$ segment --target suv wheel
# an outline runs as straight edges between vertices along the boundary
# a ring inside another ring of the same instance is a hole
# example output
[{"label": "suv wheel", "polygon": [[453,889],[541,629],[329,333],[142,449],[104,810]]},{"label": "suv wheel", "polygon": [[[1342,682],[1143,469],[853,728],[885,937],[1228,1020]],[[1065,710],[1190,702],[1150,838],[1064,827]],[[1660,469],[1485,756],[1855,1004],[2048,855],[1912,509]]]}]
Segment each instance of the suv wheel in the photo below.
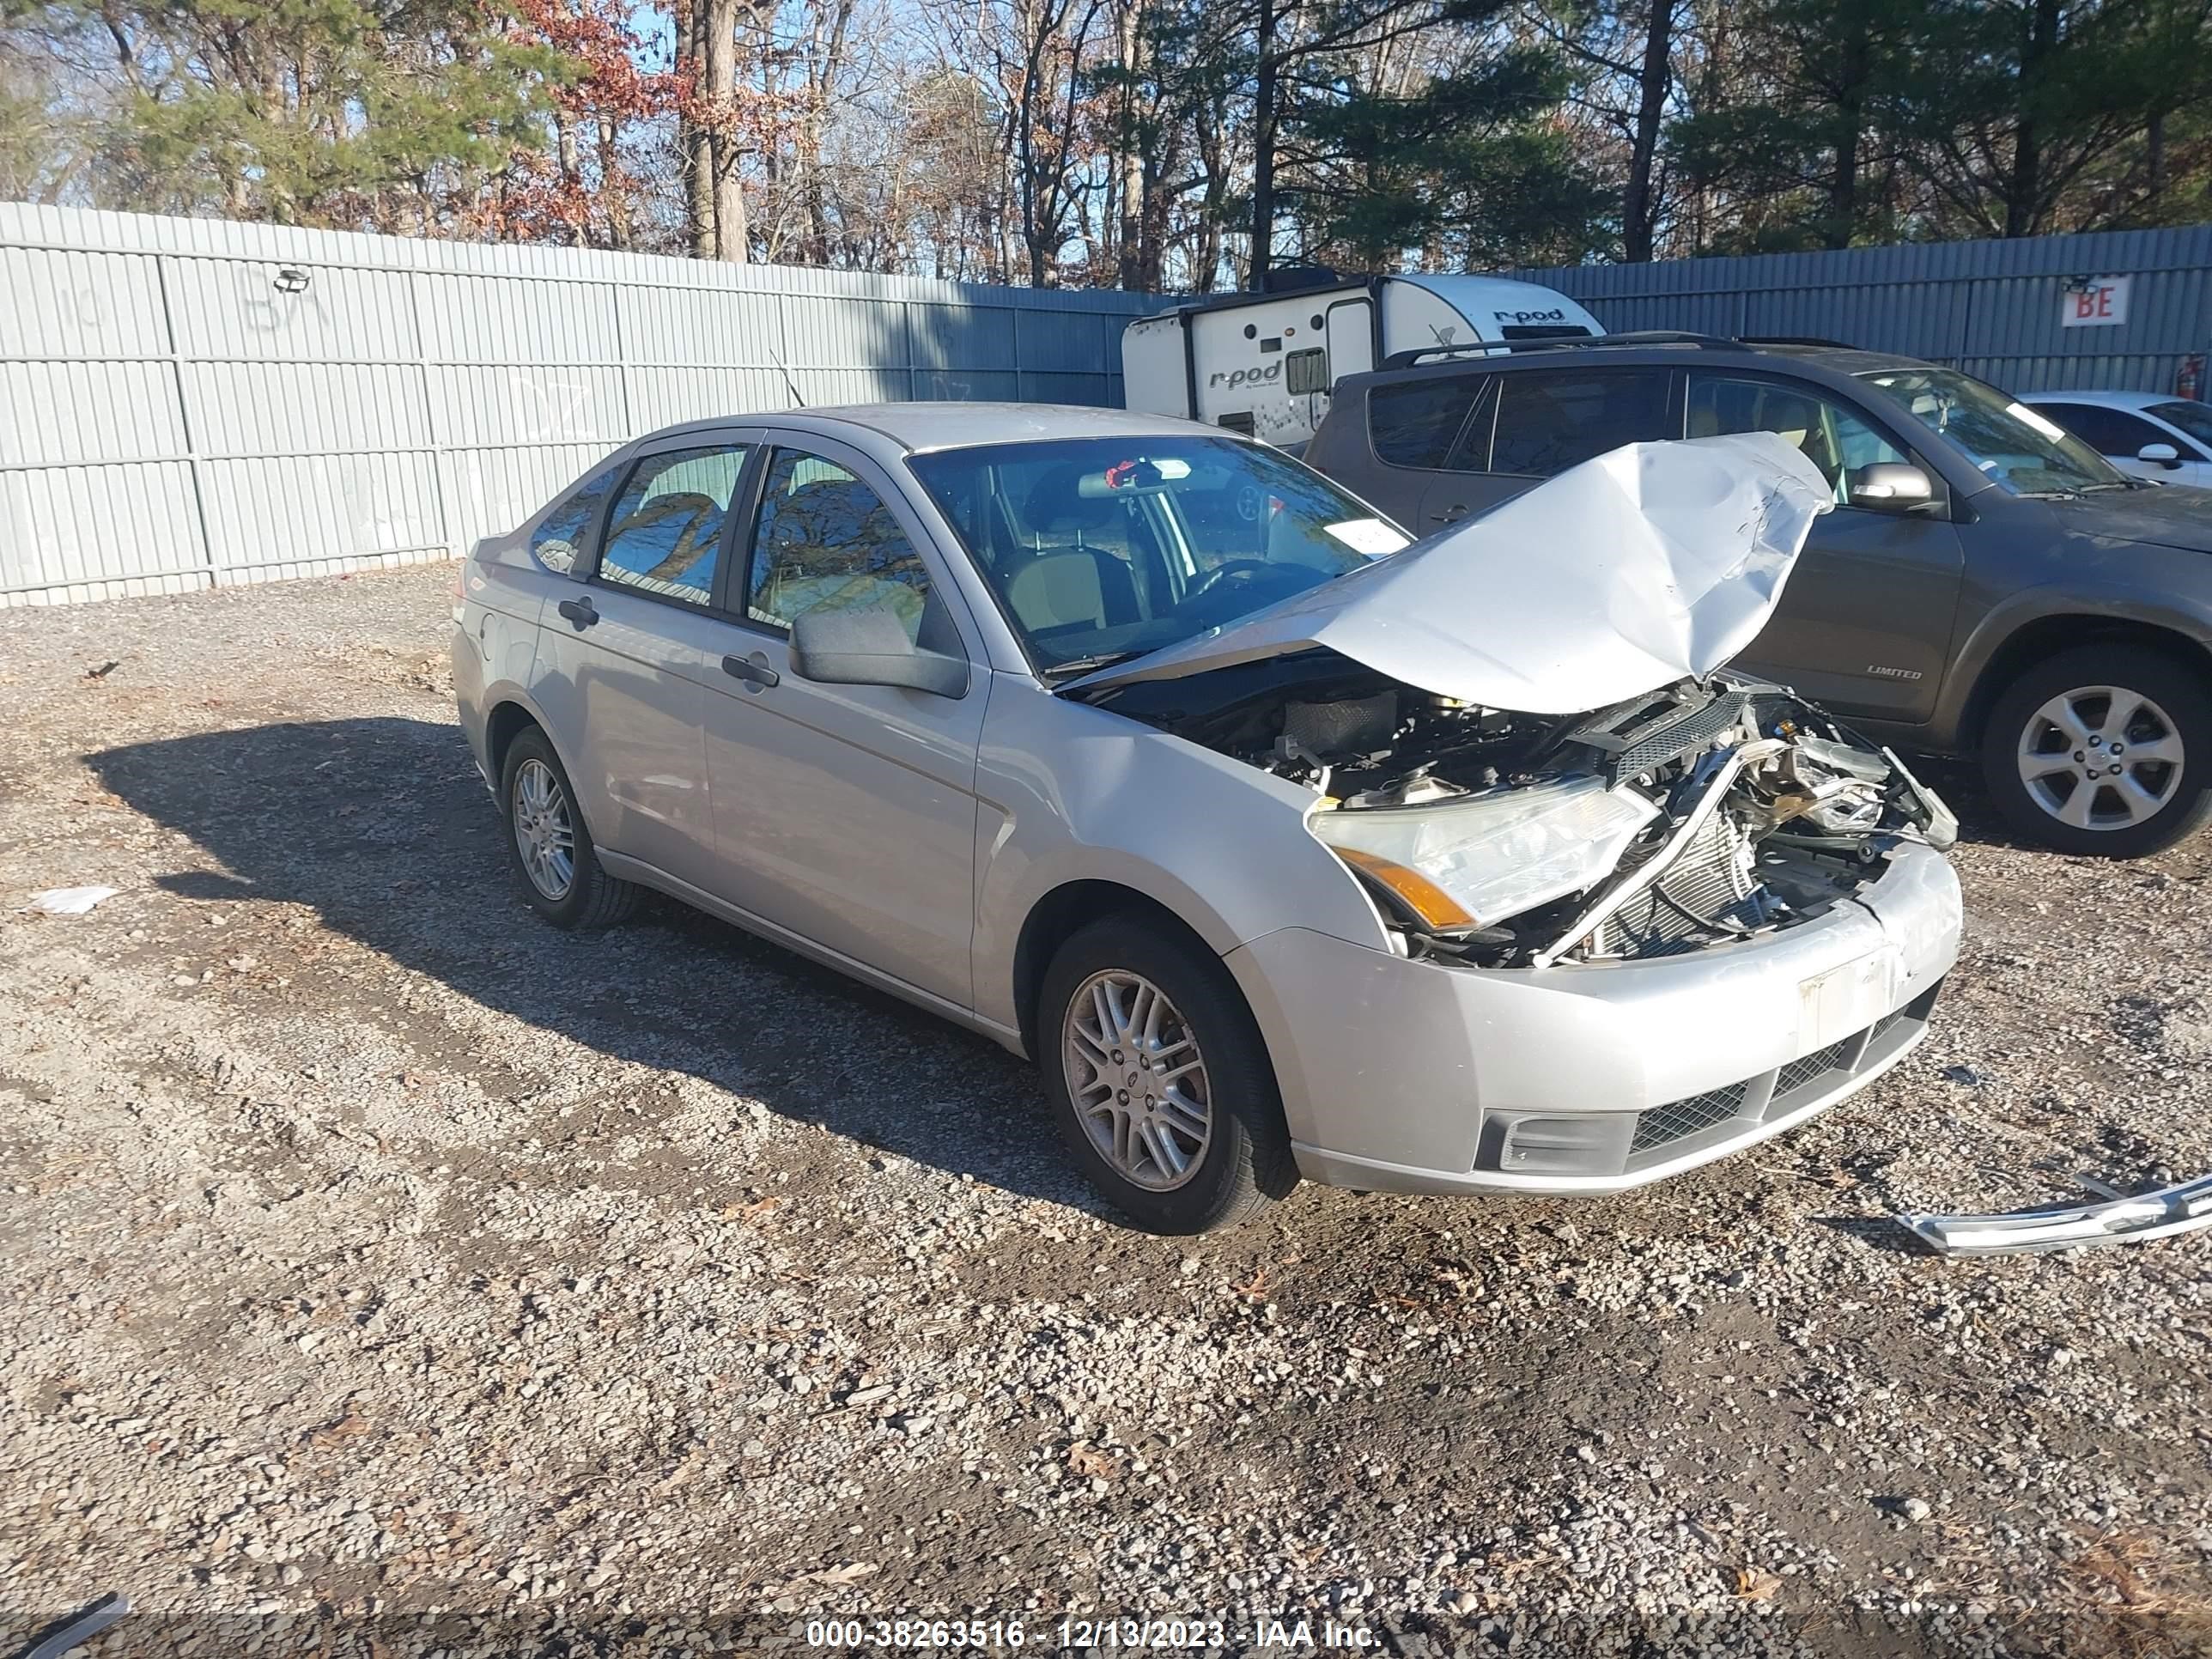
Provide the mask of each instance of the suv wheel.
[{"label": "suv wheel", "polygon": [[1072,1156],[1102,1195],[1148,1231],[1190,1235],[1248,1221],[1298,1182],[1271,1065],[1256,1026],[1225,969],[1207,952],[1135,919],[1116,916],[1084,927],[1061,946],[1045,975],[1039,1006],[1039,1058],[1046,1089]]},{"label": "suv wheel", "polygon": [[515,737],[504,759],[500,800],[507,828],[507,848],[528,901],[541,916],[563,928],[588,930],[608,927],[626,918],[635,909],[641,891],[635,884],[610,877],[600,865],[564,768],[542,730],[532,726]]},{"label": "suv wheel", "polygon": [[2139,647],[2100,645],[2069,649],[2025,673],[2002,695],[1992,709],[1982,744],[1984,775],[1996,804],[2016,832],[2071,854],[2135,858],[2162,850],[2203,827],[2212,816],[2212,701],[2200,676],[2173,659]]}]

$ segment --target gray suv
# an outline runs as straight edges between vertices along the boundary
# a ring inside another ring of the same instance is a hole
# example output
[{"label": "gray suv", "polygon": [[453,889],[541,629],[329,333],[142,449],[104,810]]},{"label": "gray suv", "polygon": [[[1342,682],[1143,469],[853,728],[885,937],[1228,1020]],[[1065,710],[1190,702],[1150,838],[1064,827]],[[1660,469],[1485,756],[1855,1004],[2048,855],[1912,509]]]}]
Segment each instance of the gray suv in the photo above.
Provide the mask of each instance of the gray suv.
[{"label": "gray suv", "polygon": [[1304,459],[1425,537],[1592,457],[1631,442],[1762,431],[1784,435],[1829,479],[1837,509],[1820,519],[1777,612],[1738,665],[1780,680],[1898,747],[1979,757],[1995,800],[2017,832],[2069,853],[2133,858],[2167,847],[2212,819],[2212,492],[2131,480],[2037,410],[1966,374],[1913,359],[1810,342],[1746,342],[1691,335],[1632,335],[1499,356],[1407,353],[1376,372],[1345,378]]}]

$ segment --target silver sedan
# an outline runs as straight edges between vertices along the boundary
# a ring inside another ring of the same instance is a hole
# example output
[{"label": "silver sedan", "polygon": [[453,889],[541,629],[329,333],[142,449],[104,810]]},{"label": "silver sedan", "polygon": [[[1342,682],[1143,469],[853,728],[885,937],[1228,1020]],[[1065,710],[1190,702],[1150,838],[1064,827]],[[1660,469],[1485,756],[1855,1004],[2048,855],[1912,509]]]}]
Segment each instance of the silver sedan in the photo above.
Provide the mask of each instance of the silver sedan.
[{"label": "silver sedan", "polygon": [[1759,436],[1630,447],[1419,546],[1359,501],[1264,445],[1162,417],[1029,406],[914,404],[699,422],[633,441],[465,565],[453,653],[462,726],[497,800],[523,896],[557,926],[605,927],[657,889],[1033,1055],[1072,1155],[1107,1199],[1144,1226],[1187,1233],[1244,1219],[1305,1178],[1386,1191],[1595,1194],[1646,1183],[1788,1128],[1866,1085],[1919,1040],[1958,945],[1959,890],[1942,853],[1956,826],[1905,769],[1787,692],[1724,667],[1764,623],[1827,490],[1789,447]]}]

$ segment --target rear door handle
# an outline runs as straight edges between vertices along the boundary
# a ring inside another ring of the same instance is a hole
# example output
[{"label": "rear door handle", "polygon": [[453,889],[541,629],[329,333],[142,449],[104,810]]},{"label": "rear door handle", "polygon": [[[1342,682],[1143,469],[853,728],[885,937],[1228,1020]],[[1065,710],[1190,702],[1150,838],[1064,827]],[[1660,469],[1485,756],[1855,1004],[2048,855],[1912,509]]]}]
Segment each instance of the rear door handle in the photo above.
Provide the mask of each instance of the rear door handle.
[{"label": "rear door handle", "polygon": [[588,598],[574,599],[565,599],[559,602],[557,607],[560,615],[572,623],[578,630],[594,625],[599,618],[593,605]]},{"label": "rear door handle", "polygon": [[726,654],[722,659],[722,666],[726,672],[757,689],[764,689],[775,686],[779,683],[780,675],[756,653],[750,659]]},{"label": "rear door handle", "polygon": [[1438,512],[1435,516],[1439,524],[1449,524],[1455,522],[1466,516],[1468,509],[1464,503],[1456,503]]}]

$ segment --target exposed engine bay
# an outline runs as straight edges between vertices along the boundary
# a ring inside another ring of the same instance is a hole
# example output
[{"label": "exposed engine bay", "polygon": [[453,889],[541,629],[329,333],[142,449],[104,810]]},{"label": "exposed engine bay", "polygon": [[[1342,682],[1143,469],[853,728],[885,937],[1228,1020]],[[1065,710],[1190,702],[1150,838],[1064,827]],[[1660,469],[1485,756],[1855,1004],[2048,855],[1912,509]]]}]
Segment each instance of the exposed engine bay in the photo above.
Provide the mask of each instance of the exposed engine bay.
[{"label": "exposed engine bay", "polygon": [[1493,709],[1420,690],[1324,648],[1174,678],[1099,688],[1091,700],[1312,790],[1306,825],[1362,882],[1407,955],[1492,969],[1645,958],[1720,946],[1811,921],[1880,875],[1892,850],[1908,839],[1946,849],[1956,838],[1956,819],[1900,763],[1777,685],[1720,670],[1601,709],[1559,718]]}]

